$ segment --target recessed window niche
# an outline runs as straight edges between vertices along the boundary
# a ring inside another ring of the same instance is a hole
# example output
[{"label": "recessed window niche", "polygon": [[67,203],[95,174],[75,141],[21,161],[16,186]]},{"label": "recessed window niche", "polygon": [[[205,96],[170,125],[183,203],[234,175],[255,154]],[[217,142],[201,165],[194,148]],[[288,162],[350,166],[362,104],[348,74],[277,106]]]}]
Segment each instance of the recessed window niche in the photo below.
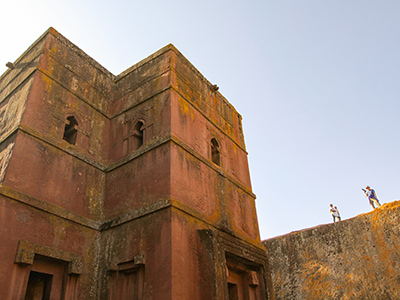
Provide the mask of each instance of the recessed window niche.
[{"label": "recessed window niche", "polygon": [[219,166],[220,166],[220,148],[219,144],[215,138],[214,138],[212,139],[211,140],[211,158],[213,163]]},{"label": "recessed window niche", "polygon": [[78,123],[74,116],[70,116],[68,117],[67,118],[66,123],[64,131],[63,139],[69,143],[70,144],[75,145],[78,131],[77,130]]}]

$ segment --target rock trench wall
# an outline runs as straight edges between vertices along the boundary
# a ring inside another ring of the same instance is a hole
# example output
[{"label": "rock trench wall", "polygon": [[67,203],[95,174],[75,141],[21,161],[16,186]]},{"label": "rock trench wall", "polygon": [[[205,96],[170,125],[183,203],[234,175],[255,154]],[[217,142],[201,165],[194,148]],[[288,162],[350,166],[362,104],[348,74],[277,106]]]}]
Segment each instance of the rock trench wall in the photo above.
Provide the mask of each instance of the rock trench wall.
[{"label": "rock trench wall", "polygon": [[263,241],[269,258],[275,295],[276,299],[400,299],[400,200],[386,204],[370,213],[360,215],[345,221],[319,226]]}]

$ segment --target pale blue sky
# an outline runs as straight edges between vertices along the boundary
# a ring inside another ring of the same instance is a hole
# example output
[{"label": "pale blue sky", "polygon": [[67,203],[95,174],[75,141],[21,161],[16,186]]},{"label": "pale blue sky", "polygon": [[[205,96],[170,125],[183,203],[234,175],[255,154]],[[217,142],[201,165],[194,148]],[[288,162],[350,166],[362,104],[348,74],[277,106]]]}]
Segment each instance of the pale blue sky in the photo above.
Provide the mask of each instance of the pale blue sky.
[{"label": "pale blue sky", "polygon": [[261,236],[263,239],[330,222],[329,203],[337,205],[344,220],[372,210],[360,189],[368,185],[372,186],[383,203],[400,199],[400,143],[399,138],[400,82],[400,1],[337,0],[269,1],[236,0],[170,1],[84,1],[15,0],[0,4],[0,73],[4,72],[7,61],[15,61],[50,25],[114,74],[118,74],[169,43],[173,43],[210,82],[218,84],[220,91],[242,115],[252,181],[257,205]]}]

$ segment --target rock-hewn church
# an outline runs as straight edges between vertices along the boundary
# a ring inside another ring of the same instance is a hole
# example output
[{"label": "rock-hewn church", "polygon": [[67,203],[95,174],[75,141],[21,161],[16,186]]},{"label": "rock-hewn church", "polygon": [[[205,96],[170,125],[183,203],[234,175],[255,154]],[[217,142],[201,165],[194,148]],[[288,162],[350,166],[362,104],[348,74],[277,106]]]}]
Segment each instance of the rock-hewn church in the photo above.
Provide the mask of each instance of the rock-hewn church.
[{"label": "rock-hewn church", "polygon": [[113,75],[51,27],[0,77],[0,216],[0,258],[0,287],[2,299],[203,299],[273,299],[272,284],[265,249],[260,240],[255,205],[255,197],[252,192],[240,114],[196,68],[172,45],[168,45],[117,76]]}]

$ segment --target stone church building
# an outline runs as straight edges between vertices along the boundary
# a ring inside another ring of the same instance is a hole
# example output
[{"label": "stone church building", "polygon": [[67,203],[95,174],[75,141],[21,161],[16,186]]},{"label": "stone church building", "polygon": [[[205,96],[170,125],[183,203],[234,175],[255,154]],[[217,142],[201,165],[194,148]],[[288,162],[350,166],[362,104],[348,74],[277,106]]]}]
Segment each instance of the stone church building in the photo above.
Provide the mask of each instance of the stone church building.
[{"label": "stone church building", "polygon": [[192,299],[239,300],[274,299],[271,278],[266,251],[260,240],[255,205],[255,196],[252,192],[240,114],[234,108],[173,45],[168,45],[117,76],[113,75],[51,27],[16,62],[8,64],[9,68],[0,78],[0,277],[1,300],[24,299]]},{"label": "stone church building", "polygon": [[210,82],[172,45],[168,45],[117,76],[113,75],[51,27],[16,62],[6,64],[9,68],[0,79],[0,300],[239,300],[400,299],[400,201],[388,202],[372,212],[339,222],[294,232],[261,242],[240,115],[218,91],[218,87]]}]

